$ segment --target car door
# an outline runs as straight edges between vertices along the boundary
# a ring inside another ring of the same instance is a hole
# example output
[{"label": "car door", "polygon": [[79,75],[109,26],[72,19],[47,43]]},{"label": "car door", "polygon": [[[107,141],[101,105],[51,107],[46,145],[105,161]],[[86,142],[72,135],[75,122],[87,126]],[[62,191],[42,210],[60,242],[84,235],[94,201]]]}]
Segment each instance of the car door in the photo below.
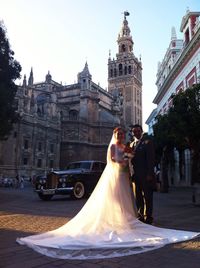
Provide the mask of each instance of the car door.
[{"label": "car door", "polygon": [[91,183],[91,187],[94,189],[101,175],[102,171],[101,172],[101,167],[100,162],[98,162],[94,161],[92,164],[91,175],[92,173]]}]

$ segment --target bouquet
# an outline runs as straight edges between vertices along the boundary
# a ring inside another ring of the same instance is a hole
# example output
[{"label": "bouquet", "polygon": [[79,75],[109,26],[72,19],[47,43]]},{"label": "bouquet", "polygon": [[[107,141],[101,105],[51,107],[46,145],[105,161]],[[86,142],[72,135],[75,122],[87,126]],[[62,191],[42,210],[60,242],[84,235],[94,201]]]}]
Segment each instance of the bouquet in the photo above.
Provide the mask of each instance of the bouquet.
[{"label": "bouquet", "polygon": [[130,171],[129,168],[129,162],[128,164],[129,160],[130,160],[132,159],[134,155],[133,152],[133,148],[131,148],[129,143],[127,143],[124,149],[123,159],[126,161],[126,165],[122,167],[122,169],[124,172],[128,172]]},{"label": "bouquet", "polygon": [[124,150],[124,155],[123,156],[124,160],[128,160],[133,158],[134,154],[133,153],[133,148],[130,147],[130,143],[127,143]]}]

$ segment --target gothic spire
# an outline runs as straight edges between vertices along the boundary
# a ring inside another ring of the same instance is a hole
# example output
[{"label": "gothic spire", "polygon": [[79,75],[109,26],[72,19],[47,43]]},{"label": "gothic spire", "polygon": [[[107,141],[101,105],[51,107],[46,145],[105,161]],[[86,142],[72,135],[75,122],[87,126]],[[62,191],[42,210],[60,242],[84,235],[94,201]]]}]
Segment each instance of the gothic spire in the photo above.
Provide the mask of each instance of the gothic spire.
[{"label": "gothic spire", "polygon": [[82,72],[78,73],[78,82],[82,84],[82,88],[86,89],[85,88],[89,89],[91,84],[92,76],[89,71],[88,65],[86,60],[86,62],[84,68]]},{"label": "gothic spire", "polygon": [[126,37],[130,37],[130,29],[128,25],[128,20],[127,22],[126,16],[127,16],[131,15],[126,11],[124,13],[124,18],[121,30],[119,34],[119,38]]},{"label": "gothic spire", "polygon": [[124,14],[124,18],[121,30],[118,36],[118,42],[119,50],[119,54],[123,53],[132,53],[133,47],[134,42],[133,42],[130,29],[128,25],[128,22],[126,17],[130,15],[128,11],[125,11]]},{"label": "gothic spire", "polygon": [[177,38],[175,27],[172,27],[171,32],[171,40],[176,40]]},{"label": "gothic spire", "polygon": [[28,81],[28,85],[31,86],[33,85],[34,78],[33,77],[33,69],[31,66],[31,70],[30,75]]},{"label": "gothic spire", "polygon": [[24,75],[23,84],[24,89],[27,85],[26,76],[27,75]]},{"label": "gothic spire", "polygon": [[87,61],[86,61],[83,71],[82,70],[82,75],[85,76],[91,76],[91,74],[90,74]]}]

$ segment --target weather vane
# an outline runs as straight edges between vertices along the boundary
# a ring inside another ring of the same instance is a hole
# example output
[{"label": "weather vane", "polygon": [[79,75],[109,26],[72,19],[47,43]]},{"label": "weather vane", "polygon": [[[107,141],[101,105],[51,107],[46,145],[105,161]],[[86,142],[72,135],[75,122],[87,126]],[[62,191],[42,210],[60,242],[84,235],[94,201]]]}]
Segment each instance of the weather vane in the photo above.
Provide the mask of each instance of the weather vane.
[{"label": "weather vane", "polygon": [[128,16],[131,14],[127,11],[125,11],[123,12],[124,16],[124,18],[125,20],[127,15]]}]

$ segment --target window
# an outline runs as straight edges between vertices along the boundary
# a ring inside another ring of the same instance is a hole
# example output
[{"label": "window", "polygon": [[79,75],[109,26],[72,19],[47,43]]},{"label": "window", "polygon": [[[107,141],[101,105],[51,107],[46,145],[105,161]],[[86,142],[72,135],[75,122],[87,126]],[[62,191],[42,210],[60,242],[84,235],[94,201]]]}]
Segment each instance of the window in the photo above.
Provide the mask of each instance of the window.
[{"label": "window", "polygon": [[95,171],[100,171],[100,167],[99,162],[94,162],[93,165],[92,170]]},{"label": "window", "polygon": [[176,93],[178,94],[178,93],[183,91],[184,86],[183,82],[181,82],[176,89]]},{"label": "window", "polygon": [[76,162],[70,163],[67,167],[67,169],[82,169],[80,168],[85,169],[89,169],[90,171],[91,162],[86,162],[88,161],[84,162]]},{"label": "window", "polygon": [[124,74],[122,72],[122,64],[119,64],[119,75],[120,75]]},{"label": "window", "polygon": [[26,138],[24,141],[24,149],[28,149],[29,147],[29,142]]},{"label": "window", "polygon": [[101,163],[100,164],[101,170],[103,171],[106,165],[107,164]]},{"label": "window", "polygon": [[42,151],[42,143],[40,141],[38,144],[38,151]]},{"label": "window", "polygon": [[124,70],[124,74],[127,75],[127,66],[125,66]]},{"label": "window", "polygon": [[69,120],[78,120],[78,112],[75,110],[71,110],[69,113]]},{"label": "window", "polygon": [[197,79],[196,78],[196,67],[194,67],[186,77],[186,81],[187,87],[191,87],[194,83],[195,84]]},{"label": "window", "polygon": [[132,73],[132,69],[130,64],[128,68],[128,73],[131,74]]},{"label": "window", "polygon": [[38,159],[37,162],[37,167],[40,168],[42,167],[42,159]]},{"label": "window", "polygon": [[53,168],[54,162],[52,159],[49,161],[49,167],[52,168]]},{"label": "window", "polygon": [[172,47],[175,47],[176,46],[176,42],[173,41],[172,43]]},{"label": "window", "polygon": [[110,77],[113,77],[113,69],[111,69],[110,72]]},{"label": "window", "polygon": [[189,43],[190,39],[189,34],[189,30],[188,28],[185,32],[185,42],[184,44],[185,46]]},{"label": "window", "polygon": [[28,158],[26,156],[23,160],[23,165],[28,165]]},{"label": "window", "polygon": [[50,152],[53,153],[54,151],[54,144],[50,144]]}]

